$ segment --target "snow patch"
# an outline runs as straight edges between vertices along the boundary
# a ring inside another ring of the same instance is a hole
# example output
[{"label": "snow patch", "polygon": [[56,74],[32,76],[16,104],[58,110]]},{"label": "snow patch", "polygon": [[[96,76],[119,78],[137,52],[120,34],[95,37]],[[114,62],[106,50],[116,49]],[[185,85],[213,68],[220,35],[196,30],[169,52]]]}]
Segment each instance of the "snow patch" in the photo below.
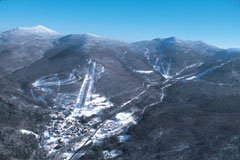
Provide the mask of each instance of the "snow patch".
[{"label": "snow patch", "polygon": [[72,114],[67,118],[70,119],[75,119],[77,117],[82,116],[91,117],[92,115],[96,115],[100,113],[103,110],[112,107],[113,105],[109,100],[108,102],[107,98],[102,96],[102,97],[98,94],[92,94],[91,99],[90,101],[85,104],[87,105],[85,105],[80,108],[75,108],[72,112]]},{"label": "snow patch", "polygon": [[192,76],[188,78],[185,79],[187,80],[190,81],[188,80],[193,80],[197,78],[196,76]]},{"label": "snow patch", "polygon": [[47,87],[54,86],[67,85],[76,83],[80,78],[80,77],[77,70],[73,70],[68,76],[67,78],[61,78],[65,75],[61,74],[53,74],[45,76],[36,81],[32,84],[33,87],[38,88],[42,88],[42,90],[46,89]]},{"label": "snow patch", "polygon": [[134,122],[135,124],[135,122],[134,118],[133,118],[131,113],[125,113],[121,112],[123,113],[119,113],[114,117],[118,120],[116,121],[119,121],[121,125],[126,125],[132,122]]},{"label": "snow patch", "polygon": [[130,137],[129,135],[119,135],[118,138],[120,143],[126,142]]},{"label": "snow patch", "polygon": [[167,74],[162,74],[162,76],[166,79],[171,79],[173,77]]},{"label": "snow patch", "polygon": [[19,131],[23,134],[29,135],[33,135],[37,138],[41,137],[37,134],[31,131],[23,129],[22,129]]},{"label": "snow patch", "polygon": [[150,74],[154,72],[155,71],[149,70],[135,70],[135,69],[132,71],[137,73],[144,74]]},{"label": "snow patch", "polygon": [[109,150],[105,150],[101,153],[103,153],[103,156],[105,160],[114,158],[122,154],[122,152],[118,150],[114,150],[110,151]]},{"label": "snow patch", "polygon": [[50,136],[49,131],[45,130],[47,131],[44,131],[43,136],[45,138],[50,138]]},{"label": "snow patch", "polygon": [[127,128],[131,125],[136,124],[135,118],[133,117],[132,113],[122,112],[120,114],[119,112],[116,116],[109,120],[106,120],[101,127],[95,134],[92,139],[99,142],[108,137],[110,137],[114,135],[120,135],[123,131],[123,130]]}]

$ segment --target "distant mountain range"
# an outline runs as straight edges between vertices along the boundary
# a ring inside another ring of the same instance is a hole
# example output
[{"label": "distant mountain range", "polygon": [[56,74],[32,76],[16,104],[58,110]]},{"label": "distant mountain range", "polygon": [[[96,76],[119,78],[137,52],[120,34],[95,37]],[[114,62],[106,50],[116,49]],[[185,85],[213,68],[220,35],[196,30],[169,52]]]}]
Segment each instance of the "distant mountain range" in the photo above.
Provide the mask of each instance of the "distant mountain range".
[{"label": "distant mountain range", "polygon": [[240,159],[240,140],[240,49],[223,49],[198,41],[183,40],[174,37],[141,41],[133,43],[127,43],[112,39],[99,37],[91,34],[82,34],[62,35],[43,26],[37,26],[30,28],[17,28],[0,34],[0,135],[0,159],[46,159],[61,160],[80,159],[93,160],[97,159],[156,160],[184,160],[188,159],[201,160],[217,159],[222,160]]}]

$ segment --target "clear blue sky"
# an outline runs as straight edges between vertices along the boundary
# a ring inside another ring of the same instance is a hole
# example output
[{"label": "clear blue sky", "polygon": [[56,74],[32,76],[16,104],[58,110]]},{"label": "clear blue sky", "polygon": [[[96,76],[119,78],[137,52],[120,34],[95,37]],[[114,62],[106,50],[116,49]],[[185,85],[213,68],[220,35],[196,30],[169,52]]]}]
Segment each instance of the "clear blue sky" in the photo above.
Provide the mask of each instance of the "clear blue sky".
[{"label": "clear blue sky", "polygon": [[214,45],[225,48],[230,47],[235,47],[240,48],[240,0],[0,0],[0,31],[3,31],[20,26],[34,26],[40,24],[53,29],[63,34],[78,33],[91,33],[106,37],[132,42],[133,41],[157,38],[158,37],[165,37],[174,36],[185,39],[197,40],[201,40]]}]

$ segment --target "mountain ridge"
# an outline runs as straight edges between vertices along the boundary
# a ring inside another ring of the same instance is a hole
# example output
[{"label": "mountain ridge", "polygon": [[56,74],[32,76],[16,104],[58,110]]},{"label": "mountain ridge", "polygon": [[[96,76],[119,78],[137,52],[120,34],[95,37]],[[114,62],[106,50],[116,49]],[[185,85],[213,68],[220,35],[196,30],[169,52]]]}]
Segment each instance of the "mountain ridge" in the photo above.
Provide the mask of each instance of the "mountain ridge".
[{"label": "mountain ridge", "polygon": [[224,160],[228,157],[240,158],[238,149],[240,136],[240,111],[239,107],[240,101],[240,51],[222,49],[197,41],[189,41],[178,39],[174,37],[129,43],[119,41],[88,34],[76,34],[61,36],[54,38],[41,38],[28,34],[18,41],[14,37],[9,36],[9,41],[0,43],[0,88],[0,106],[0,125],[4,126],[0,130],[0,159],[20,159],[59,160],[82,159],[91,160],[100,159],[153,160],[160,159],[167,160],[176,158],[180,160],[191,159],[202,160],[215,159]]},{"label": "mountain ridge", "polygon": [[[84,35],[95,38],[104,39],[114,40],[117,41],[121,42],[123,41],[115,39],[104,37],[102,37],[98,35],[91,33],[84,33],[72,34],[68,34],[64,35],[57,32],[52,29],[49,28],[42,25],[36,25],[38,26],[28,27],[19,27],[15,28],[5,31],[4,31],[0,33],[17,32],[27,32],[35,34],[39,34],[43,33],[51,35],[51,34],[56,36],[60,36],[62,37],[70,35]],[[197,40],[186,40],[179,37],[178,37],[170,36],[172,37],[160,38],[154,38],[150,40],[139,40],[131,43],[134,43],[146,41],[151,41],[151,40],[156,41],[154,40],[168,41],[170,40],[175,42],[178,43],[189,43],[202,44],[209,45],[215,48],[223,49],[224,48],[220,48],[213,45],[211,45],[203,41]],[[231,49],[238,50],[239,52],[239,48],[225,48],[227,49]],[[124,43],[128,43],[129,42],[122,42]]]}]

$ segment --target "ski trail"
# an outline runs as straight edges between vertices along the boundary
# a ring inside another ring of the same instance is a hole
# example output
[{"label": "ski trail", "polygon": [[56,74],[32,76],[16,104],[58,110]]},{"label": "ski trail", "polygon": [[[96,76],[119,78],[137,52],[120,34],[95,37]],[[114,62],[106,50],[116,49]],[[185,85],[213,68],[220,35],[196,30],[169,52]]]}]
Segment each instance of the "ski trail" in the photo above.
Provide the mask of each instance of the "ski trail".
[{"label": "ski trail", "polygon": [[173,54],[170,55],[169,60],[169,61],[166,67],[165,67],[163,63],[161,63],[159,64],[160,59],[158,58],[160,57],[156,58],[155,62],[151,62],[151,59],[149,54],[149,50],[147,47],[146,50],[144,54],[148,62],[153,68],[154,71],[156,71],[166,79],[170,79],[173,77],[171,76],[170,75],[171,68],[172,62]]},{"label": "ski trail", "polygon": [[170,78],[170,73],[172,62],[173,52],[170,56],[170,57],[167,70],[167,74]]},{"label": "ski trail", "polygon": [[[161,96],[159,101],[154,102],[144,107],[142,111],[142,114],[144,114],[147,108],[154,106],[154,105],[162,103],[164,99],[165,95],[164,90],[172,85],[170,82],[166,84],[162,87],[161,86],[161,90],[160,93],[161,91]],[[152,85],[150,86],[153,86],[159,84],[157,83]],[[173,83],[175,82],[174,80]]]},{"label": "ski trail", "polygon": [[96,63],[94,62],[92,65],[91,69],[91,73],[90,77],[91,75],[89,85],[87,92],[85,101],[88,102],[91,100],[91,97],[93,89],[94,84],[95,74]]},{"label": "ski trail", "polygon": [[179,75],[188,69],[196,67],[200,67],[203,63],[203,62],[199,63],[195,63],[188,66],[184,68],[175,74],[177,77]]},{"label": "ski trail", "polygon": [[207,69],[204,71],[194,76],[197,78],[198,78],[198,79],[203,77],[209,73],[219,68],[220,68],[228,63],[228,62],[224,63],[221,64],[208,69]]},{"label": "ski trail", "polygon": [[80,108],[83,104],[83,101],[85,94],[87,86],[89,83],[89,77],[88,72],[85,76],[83,83],[80,89],[79,94],[77,98],[76,104],[76,108]]},{"label": "ski trail", "polygon": [[86,100],[90,100],[91,95],[92,91],[92,89],[94,81],[95,71],[96,63],[93,63],[90,59],[89,64],[88,70],[86,74],[83,82],[78,95],[75,107],[78,108],[82,107],[85,103]]},{"label": "ski trail", "polygon": [[167,74],[163,64],[162,62],[160,68],[162,70],[159,70],[160,73],[164,78],[166,74]]},{"label": "ski trail", "polygon": [[[141,96],[147,92],[149,88],[153,86],[158,84],[159,83],[153,82],[149,84],[145,87],[147,88],[145,89],[136,96],[131,99],[128,101],[124,103],[120,106],[121,108],[126,106],[134,101],[139,99],[140,97]],[[144,85],[146,84],[143,84],[144,89],[145,88]]]},{"label": "ski trail", "polygon": [[140,96],[147,92],[147,89],[143,91],[139,94],[128,101],[122,104],[120,107],[124,107],[129,104],[133,102],[135,100],[139,99]]},{"label": "ski trail", "polygon": [[185,78],[185,80],[189,80],[200,79],[205,76],[209,74],[209,73],[222,67],[228,64],[237,60],[238,59],[240,58],[235,58],[235,59],[227,61],[228,62],[222,63],[220,64],[207,69],[205,71],[198,73],[194,75],[194,74],[190,77]]}]

